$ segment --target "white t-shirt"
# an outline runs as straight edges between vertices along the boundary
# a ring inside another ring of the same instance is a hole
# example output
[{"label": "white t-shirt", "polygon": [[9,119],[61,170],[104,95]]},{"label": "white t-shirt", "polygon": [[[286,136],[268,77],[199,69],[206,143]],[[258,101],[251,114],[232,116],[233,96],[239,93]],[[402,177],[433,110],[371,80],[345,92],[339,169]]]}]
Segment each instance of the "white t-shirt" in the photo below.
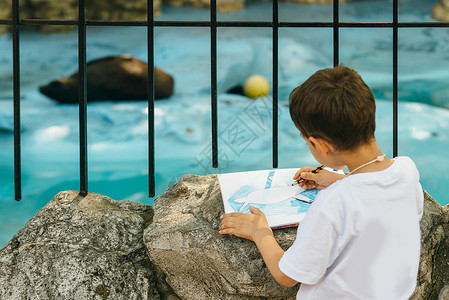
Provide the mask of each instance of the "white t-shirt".
[{"label": "white t-shirt", "polygon": [[383,171],[353,174],[335,183],[321,192],[298,227],[296,241],[285,253],[279,263],[280,270],[292,279],[302,283],[296,299],[301,300],[365,299],[393,300],[408,299],[415,289],[420,255],[420,221],[423,211],[423,193],[419,180],[419,174],[413,161],[407,157],[396,157],[392,165]]}]

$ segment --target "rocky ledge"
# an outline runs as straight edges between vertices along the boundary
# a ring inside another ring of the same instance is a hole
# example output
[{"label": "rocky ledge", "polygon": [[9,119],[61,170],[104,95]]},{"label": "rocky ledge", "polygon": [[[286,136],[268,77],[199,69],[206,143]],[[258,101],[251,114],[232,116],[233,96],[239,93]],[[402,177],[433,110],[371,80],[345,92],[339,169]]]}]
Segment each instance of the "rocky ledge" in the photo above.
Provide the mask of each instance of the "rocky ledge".
[{"label": "rocky ledge", "polygon": [[[298,288],[285,288],[276,283],[265,266],[262,258],[253,242],[230,236],[221,236],[218,232],[220,217],[223,212],[223,207],[219,184],[216,175],[204,176],[186,175],[155,200],[155,217],[152,223],[144,232],[144,241],[151,259],[165,274],[170,285],[178,296],[184,299],[294,299]],[[295,228],[274,231],[278,241],[285,250],[293,243],[296,233]]]},{"label": "rocky ledge", "polygon": [[59,193],[26,224],[0,252],[0,299],[16,300],[29,299],[61,299],[160,299],[170,295],[170,290],[163,282],[162,278],[159,283],[156,273],[143,245],[142,236],[144,228],[151,223],[153,216],[152,206],[126,201],[116,201],[102,195],[90,193],[84,198],[74,191],[66,191]]},{"label": "rocky ledge", "polygon": [[[223,212],[223,208],[217,176],[202,176],[186,175],[155,200],[154,217],[152,208],[147,205],[125,201],[116,201],[98,194],[88,194],[85,198],[73,191],[61,192],[27,223],[0,252],[0,299],[214,299],[294,299],[298,287],[289,289],[279,286],[272,278],[254,244],[240,238],[218,235],[219,217]],[[425,192],[425,211],[421,222],[422,238],[422,247],[417,289],[411,299],[449,299],[449,206],[442,207]],[[275,230],[275,236],[283,248],[290,247],[295,237],[296,228]]]}]

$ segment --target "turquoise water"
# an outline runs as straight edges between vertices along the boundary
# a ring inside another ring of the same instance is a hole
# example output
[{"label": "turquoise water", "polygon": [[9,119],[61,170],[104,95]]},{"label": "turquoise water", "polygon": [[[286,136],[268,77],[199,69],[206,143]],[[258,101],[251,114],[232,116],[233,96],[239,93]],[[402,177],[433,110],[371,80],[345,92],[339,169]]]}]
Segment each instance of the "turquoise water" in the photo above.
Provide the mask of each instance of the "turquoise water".
[{"label": "turquoise water", "polygon": [[[226,90],[243,82],[249,75],[257,73],[271,79],[271,30],[264,28],[218,29],[219,169],[212,169],[210,159],[210,30],[198,28],[157,28],[155,34],[155,64],[175,77],[175,93],[169,100],[157,102],[155,106],[156,132],[156,195],[160,194],[185,173],[206,174],[272,168],[271,111],[271,97],[253,101],[241,96],[226,94]],[[77,69],[77,32],[47,35],[26,30],[21,33],[22,159],[23,201],[14,202],[13,163],[12,74],[11,36],[0,36],[0,216],[0,246],[4,244],[41,208],[60,190],[79,189],[78,116],[78,108],[73,105],[58,105],[38,92],[38,86],[58,77],[67,76]],[[449,79],[449,30],[444,28],[399,29],[399,154],[411,156],[418,166],[423,187],[442,205],[449,203],[449,199],[444,188],[449,179],[449,162],[446,157],[449,146],[449,90],[446,86]],[[116,199],[126,199],[152,204],[154,199],[148,198],[147,113],[145,102],[107,102],[88,104],[89,191],[101,193]],[[286,168],[316,164],[290,120],[286,102],[288,92],[317,70],[332,65],[332,29],[291,29],[281,28],[279,34],[279,167]],[[377,139],[388,157],[392,157],[392,92],[391,29],[340,29],[340,61],[358,70],[375,94],[377,102]],[[88,60],[111,55],[129,54],[146,61],[145,28],[97,28],[87,29]],[[361,1],[341,5],[340,21],[389,21],[391,16],[389,1]],[[307,20],[330,21],[332,10],[327,6],[307,6],[281,2],[279,14],[281,20]],[[400,1],[400,21],[432,21],[429,17],[432,5],[426,1]],[[219,15],[219,20],[269,20],[271,16],[270,3],[251,2],[245,11]],[[207,10],[164,8],[161,20],[206,20],[210,16]]]}]

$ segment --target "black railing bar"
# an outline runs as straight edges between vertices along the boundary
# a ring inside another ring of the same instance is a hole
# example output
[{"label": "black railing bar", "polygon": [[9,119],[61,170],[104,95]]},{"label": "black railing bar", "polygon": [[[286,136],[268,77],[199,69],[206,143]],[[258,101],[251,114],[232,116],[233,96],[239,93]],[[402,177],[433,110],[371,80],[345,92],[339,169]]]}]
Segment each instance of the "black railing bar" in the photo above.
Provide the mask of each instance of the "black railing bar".
[{"label": "black railing bar", "polygon": [[87,195],[88,191],[88,173],[87,150],[87,100],[86,93],[87,89],[86,84],[87,84],[86,71],[86,37],[85,14],[85,4],[84,0],[79,0],[78,29],[78,89],[79,111],[79,135],[80,145],[79,143],[80,151],[80,194],[83,196]]},{"label": "black railing bar", "polygon": [[[312,28],[329,27],[334,27],[337,23],[339,27],[360,28],[390,28],[394,27],[393,22],[334,22],[284,22],[280,21],[282,22],[278,22],[278,27],[308,27]],[[218,27],[271,27],[274,25],[270,22],[255,22],[247,21],[249,22],[229,21],[218,21],[217,24]],[[447,22],[442,23],[436,22],[403,22],[398,24],[399,27],[449,27],[449,23]],[[165,26],[176,26],[173,22],[169,22],[170,24],[165,23],[160,25]],[[203,24],[199,24],[202,26],[208,26]]]},{"label": "black railing bar", "polygon": [[[211,22],[207,21],[154,21],[154,27],[211,27]],[[216,27],[271,27],[274,25],[269,21],[216,21]],[[100,20],[86,20],[85,22],[86,26],[147,26],[147,21],[122,21]],[[39,19],[21,19],[18,25],[78,25],[78,20],[61,20]],[[339,27],[347,27],[362,28],[366,27],[373,28],[393,28],[393,22],[339,22]],[[309,27],[313,28],[318,27],[334,27],[334,22],[286,22],[278,21],[278,27]],[[442,27],[449,27],[449,22],[398,22],[397,25],[399,28],[422,27],[433,27],[437,28]],[[14,21],[6,19],[0,19],[0,25],[12,25]]]},{"label": "black railing bar", "polygon": [[402,28],[417,27],[449,27],[449,22],[397,22],[397,26]]},{"label": "black railing bar", "polygon": [[287,28],[326,28],[333,27],[333,22],[279,22],[278,27]]},{"label": "black railing bar", "polygon": [[148,25],[149,20],[135,21],[129,21],[109,20],[86,20],[86,25],[89,26],[130,26],[130,27],[134,26],[138,26],[147,27]]},{"label": "black railing bar", "polygon": [[339,65],[339,61],[339,11],[339,0],[334,0],[333,3],[333,63],[334,67]]},{"label": "black railing bar", "polygon": [[393,58],[393,157],[398,156],[398,0],[393,0],[393,54],[392,52]]},{"label": "black railing bar", "polygon": [[393,27],[393,23],[391,22],[340,22],[338,23],[339,27],[352,28],[391,28]]},{"label": "black railing bar", "polygon": [[273,110],[272,135],[272,154],[273,168],[278,168],[278,32],[279,34],[278,25],[278,0],[273,0],[272,16],[273,30],[272,44],[273,49],[272,60],[272,80],[273,92],[272,90],[273,98],[272,104]]},{"label": "black railing bar", "polygon": [[217,21],[217,27],[273,27],[273,25],[274,19],[273,22],[268,21]]},{"label": "black railing bar", "polygon": [[263,27],[267,28],[269,27],[273,27],[273,25],[274,19],[272,23],[271,21],[217,21],[217,27]]},{"label": "black railing bar", "polygon": [[209,21],[155,21],[155,26],[160,27],[211,27],[211,22]]},{"label": "black railing bar", "polygon": [[[286,22],[278,21],[278,27],[308,27],[312,28],[319,27],[333,27],[337,23],[339,27],[343,27],[364,28],[366,27],[371,28],[391,28],[394,26],[393,22],[342,22],[338,21],[328,22]],[[271,27],[273,26],[272,22],[254,22],[248,21],[244,22],[236,21],[218,21],[217,24],[218,27]],[[398,27],[449,27],[449,22],[398,22]],[[160,24],[164,26],[167,25],[172,26],[171,24]]]},{"label": "black railing bar", "polygon": [[[273,22],[269,21],[216,21],[216,27],[243,27],[241,28],[250,27],[258,28],[261,27],[268,28],[273,27]],[[155,26],[162,27],[211,27],[211,22],[207,21],[155,21]],[[284,27],[289,27],[291,23],[292,27],[309,27],[329,27],[331,23],[323,25],[323,23],[317,22],[306,22],[302,23],[298,22],[280,22],[277,24],[287,25]]]},{"label": "black railing bar", "polygon": [[78,25],[78,20],[59,20],[41,19],[24,19],[20,20],[20,22],[21,25],[69,25],[74,26]]},{"label": "black railing bar", "polygon": [[14,175],[15,197],[15,201],[20,201],[22,197],[21,184],[21,138],[20,129],[21,125],[20,112],[20,56],[19,33],[20,29],[19,22],[19,0],[12,0],[12,20],[13,64],[13,101],[14,123]]},{"label": "black railing bar", "polygon": [[212,167],[217,169],[218,165],[218,115],[217,92],[217,21],[216,0],[210,0],[210,18],[211,24],[210,28],[211,44],[211,105],[212,139]]},{"label": "black railing bar", "polygon": [[155,196],[155,133],[154,108],[154,25],[153,4],[153,0],[147,0],[147,41],[148,63],[148,147],[149,151],[148,155],[149,169],[149,196],[150,198]]},{"label": "black railing bar", "polygon": [[[211,22],[207,21],[154,21],[154,27],[211,27]],[[117,21],[95,20],[86,20],[85,22],[86,26],[135,26],[137,27],[142,26],[147,26],[147,21]],[[269,21],[264,22],[250,21],[216,21],[216,27],[273,27],[273,23]],[[60,20],[38,19],[23,19],[18,24],[23,25],[78,25],[78,20]],[[333,22],[278,22],[278,27],[333,27]],[[363,22],[359,23],[355,22],[350,23],[346,22],[347,23],[340,23],[342,27],[392,27],[392,23],[383,23],[377,22],[373,23]],[[0,20],[0,25],[12,25],[12,20]]]},{"label": "black railing bar", "polygon": [[353,28],[362,27],[368,27],[379,28],[383,27],[388,28],[392,28],[396,26],[402,28],[420,28],[424,27],[429,28],[436,27],[434,28],[445,27],[449,27],[449,22],[397,22],[396,24],[393,22],[340,22],[339,25],[341,27],[355,27]]}]

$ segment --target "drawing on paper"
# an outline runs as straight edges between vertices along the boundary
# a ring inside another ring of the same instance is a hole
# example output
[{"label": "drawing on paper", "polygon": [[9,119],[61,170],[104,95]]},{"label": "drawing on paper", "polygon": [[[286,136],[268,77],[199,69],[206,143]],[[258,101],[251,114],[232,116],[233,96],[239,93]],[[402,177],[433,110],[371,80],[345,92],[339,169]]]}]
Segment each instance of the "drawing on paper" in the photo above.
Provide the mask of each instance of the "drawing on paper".
[{"label": "drawing on paper", "polygon": [[292,178],[297,169],[278,169],[276,170],[269,170],[221,174],[218,175],[224,204],[226,213],[235,212],[250,213],[249,208],[250,205],[258,208],[266,215],[271,226],[281,226],[285,222],[299,222],[304,216],[310,205],[315,199],[319,191],[317,190],[304,190],[297,185],[291,186],[294,181]]}]

